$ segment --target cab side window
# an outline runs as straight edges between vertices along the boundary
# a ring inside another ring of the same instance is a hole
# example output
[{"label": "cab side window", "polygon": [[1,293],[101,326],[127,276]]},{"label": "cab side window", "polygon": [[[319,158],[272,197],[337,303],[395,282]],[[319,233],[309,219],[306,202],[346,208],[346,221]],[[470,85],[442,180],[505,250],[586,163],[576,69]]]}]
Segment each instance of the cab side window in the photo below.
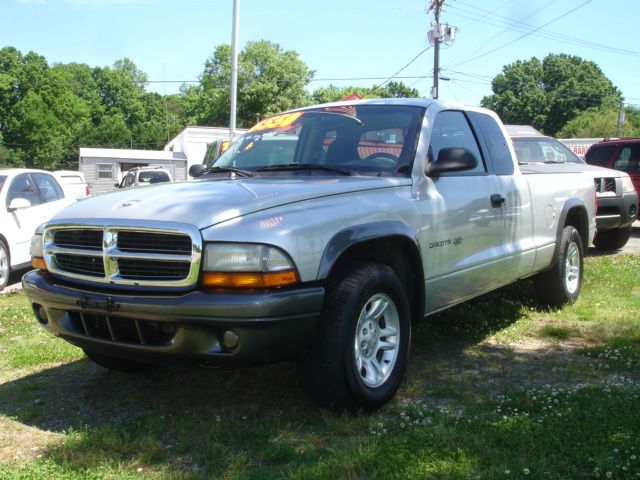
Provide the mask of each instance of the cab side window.
[{"label": "cab side window", "polygon": [[613,166],[614,169],[624,171],[630,173],[640,173],[640,143],[635,145],[629,145],[622,148]]},{"label": "cab side window", "polygon": [[443,111],[438,113],[435,119],[430,141],[428,153],[428,162],[436,162],[440,151],[444,148],[464,148],[471,152],[477,160],[478,164],[474,169],[448,174],[445,175],[459,175],[482,174],[486,173],[486,168],[475,136],[464,113],[457,111]]},{"label": "cab side window", "polygon": [[54,178],[49,175],[41,173],[31,173],[32,177],[37,187],[41,203],[47,203],[53,201],[59,200],[64,198],[64,194],[62,189]]},{"label": "cab side window", "polygon": [[9,188],[7,195],[6,206],[8,207],[13,200],[18,198],[28,200],[32,206],[39,204],[36,188],[29,174],[22,174],[14,178]]}]

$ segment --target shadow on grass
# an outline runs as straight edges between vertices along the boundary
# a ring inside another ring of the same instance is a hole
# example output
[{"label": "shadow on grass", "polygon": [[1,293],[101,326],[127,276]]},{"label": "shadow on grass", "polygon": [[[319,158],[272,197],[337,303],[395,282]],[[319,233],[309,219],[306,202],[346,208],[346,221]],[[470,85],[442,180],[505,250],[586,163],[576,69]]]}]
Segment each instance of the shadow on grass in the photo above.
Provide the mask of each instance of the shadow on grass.
[{"label": "shadow on grass", "polygon": [[[341,446],[352,449],[354,444],[370,445],[370,418],[366,416],[351,417],[320,411],[304,397],[297,381],[295,365],[291,363],[249,368],[209,370],[156,369],[141,374],[125,374],[110,372],[84,360],[40,371],[0,386],[0,414],[40,429],[67,433],[64,441],[49,448],[46,457],[66,470],[78,473],[112,464],[148,466],[168,472],[167,478],[197,478],[207,475],[243,478],[243,473],[252,472],[251,478],[282,478],[282,471],[299,471],[302,477],[339,476],[330,465],[339,465],[344,475],[355,477],[376,471],[378,459],[369,465],[362,457],[357,468],[339,454]],[[489,395],[512,387],[511,382],[536,379],[537,371],[542,379],[548,377],[538,351],[521,352],[516,358],[509,348],[498,345],[476,346],[484,339],[522,318],[522,308],[534,305],[531,282],[521,282],[429,318],[415,329],[409,373],[396,402],[384,410],[390,415],[404,398],[426,399],[435,404],[486,401]],[[373,459],[383,458],[383,448],[373,446]],[[329,455],[333,461],[318,466],[318,460]]]},{"label": "shadow on grass", "polygon": [[[95,365],[86,359],[40,371],[0,385],[0,413],[39,428],[57,431],[125,422],[133,416],[149,413],[164,415],[180,415],[206,407],[205,414],[216,416],[223,414],[234,418],[294,411],[302,415],[316,415],[318,411],[304,396],[298,383],[295,363],[288,363],[248,368],[203,370],[156,368],[137,374],[111,372]],[[511,325],[519,319],[521,306],[530,304],[533,290],[527,283],[521,282],[428,318],[416,328],[413,337],[412,356],[417,363],[437,362],[456,357],[463,358],[465,349],[480,342],[497,331]]]}]

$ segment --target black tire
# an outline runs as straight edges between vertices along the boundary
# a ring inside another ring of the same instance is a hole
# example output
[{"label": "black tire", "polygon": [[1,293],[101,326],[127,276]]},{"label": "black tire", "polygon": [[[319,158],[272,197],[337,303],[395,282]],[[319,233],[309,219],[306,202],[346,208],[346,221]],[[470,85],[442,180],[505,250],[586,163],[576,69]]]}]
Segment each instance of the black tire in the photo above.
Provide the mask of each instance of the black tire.
[{"label": "black tire", "polygon": [[8,285],[11,272],[11,266],[10,255],[9,250],[4,240],[0,239],[0,290],[2,290]]},{"label": "black tire", "polygon": [[552,268],[535,276],[534,281],[539,302],[543,305],[551,307],[560,307],[566,304],[576,302],[582,286],[583,266],[583,244],[579,232],[572,226],[568,226],[563,229],[557,259]]},{"label": "black tire", "polygon": [[[393,397],[401,382],[407,365],[410,340],[410,310],[404,285],[391,267],[381,264],[356,264],[329,282],[323,314],[310,349],[300,361],[299,368],[303,390],[310,399],[320,406],[340,411],[372,411],[378,409]],[[374,316],[374,310],[381,313]]]},{"label": "black tire", "polygon": [[632,228],[633,227],[629,226],[628,227],[610,230],[596,234],[593,243],[596,248],[603,250],[617,250],[625,246],[631,236]]},{"label": "black tire", "polygon": [[111,356],[95,352],[88,349],[83,349],[87,357],[92,361],[98,365],[109,370],[128,373],[133,373],[149,369],[151,365],[145,363]]}]

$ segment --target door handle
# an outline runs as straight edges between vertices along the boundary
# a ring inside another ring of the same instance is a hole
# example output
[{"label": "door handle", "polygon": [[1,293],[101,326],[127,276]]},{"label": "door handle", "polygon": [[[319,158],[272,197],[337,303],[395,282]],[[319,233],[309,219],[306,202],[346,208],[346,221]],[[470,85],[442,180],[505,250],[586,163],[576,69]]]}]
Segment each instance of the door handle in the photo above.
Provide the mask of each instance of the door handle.
[{"label": "door handle", "polygon": [[499,194],[492,194],[490,198],[491,203],[492,207],[496,208],[500,208],[506,201],[506,199]]}]

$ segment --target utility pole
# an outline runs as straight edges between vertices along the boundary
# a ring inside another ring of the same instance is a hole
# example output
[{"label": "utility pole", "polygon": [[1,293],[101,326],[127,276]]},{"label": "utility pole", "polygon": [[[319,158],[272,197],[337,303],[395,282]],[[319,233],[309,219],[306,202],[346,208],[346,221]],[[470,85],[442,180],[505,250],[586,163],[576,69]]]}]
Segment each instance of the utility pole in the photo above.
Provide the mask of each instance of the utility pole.
[{"label": "utility pole", "polygon": [[441,35],[439,22],[441,9],[445,2],[445,0],[432,0],[426,12],[434,11],[435,24],[430,32],[432,35],[434,46],[434,59],[433,76],[432,99],[438,99],[439,61],[439,48]]},{"label": "utility pole", "polygon": [[619,137],[622,123],[624,123],[625,117],[623,110],[623,101],[621,100],[620,102],[618,116],[616,132],[616,136]]},{"label": "utility pole", "polygon": [[231,78],[230,107],[230,141],[234,139],[236,132],[236,118],[237,88],[238,66],[238,41],[239,19],[239,6],[240,0],[233,0],[233,17],[232,40]]},{"label": "utility pole", "polygon": [[428,42],[434,45],[434,59],[433,76],[432,99],[439,99],[439,89],[440,69],[439,65],[440,49],[440,43],[451,43],[455,40],[455,35],[459,28],[445,24],[440,24],[440,14],[441,10],[444,5],[446,0],[431,0],[426,13],[433,11],[435,21],[428,33]]}]

